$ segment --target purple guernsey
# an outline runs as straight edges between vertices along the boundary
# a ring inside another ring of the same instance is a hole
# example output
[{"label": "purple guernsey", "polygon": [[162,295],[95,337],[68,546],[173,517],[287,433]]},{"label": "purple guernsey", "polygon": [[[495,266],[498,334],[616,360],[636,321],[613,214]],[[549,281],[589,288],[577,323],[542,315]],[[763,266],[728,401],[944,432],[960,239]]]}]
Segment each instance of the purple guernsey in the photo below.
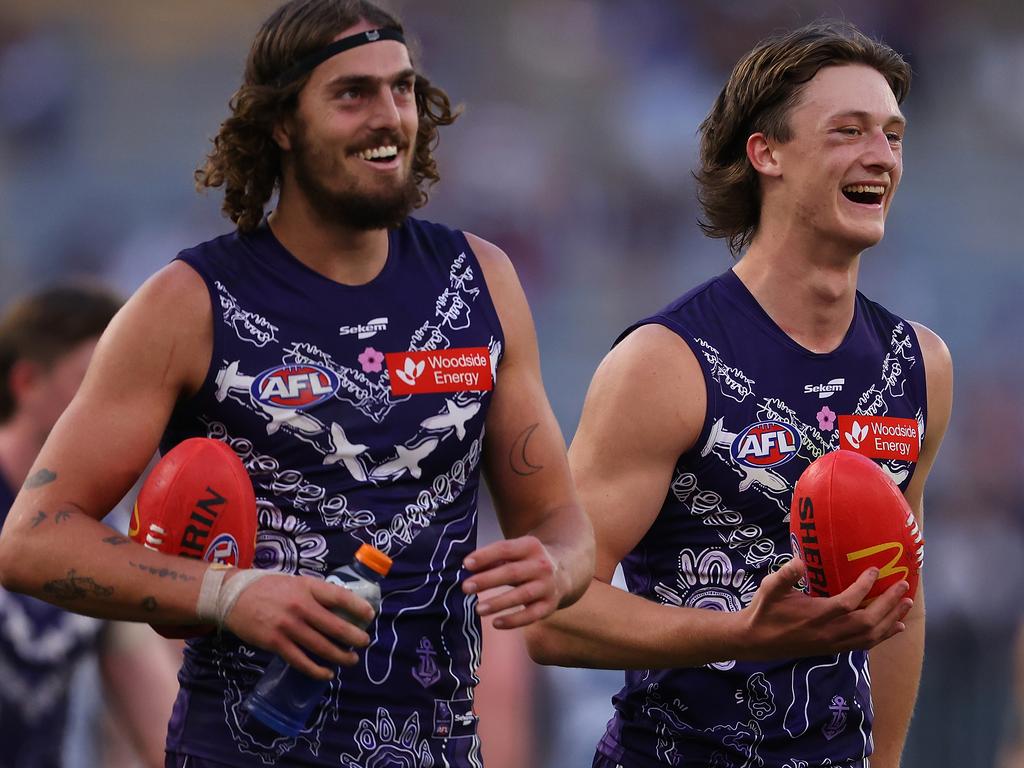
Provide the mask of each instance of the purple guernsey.
[{"label": "purple guernsey", "polygon": [[[686,294],[661,312],[628,329],[624,336],[640,325],[657,322],[678,334],[691,348],[703,370],[707,392],[707,416],[695,446],[679,458],[661,512],[650,530],[622,563],[629,591],[665,605],[736,611],[748,606],[761,580],[791,558],[788,517],[793,485],[810,462],[849,443],[841,438],[840,416],[859,415],[853,441],[861,439],[863,426],[897,418],[916,420],[923,436],[926,413],[924,368],[916,336],[909,324],[857,293],[853,323],[838,349],[817,355],[801,347],[777,327],[731,270]],[[616,710],[598,751],[625,768],[779,766],[860,765],[871,752],[872,709],[867,654],[856,652],[770,663],[726,661],[689,669],[628,671],[623,689],[612,699]],[[915,461],[874,456],[904,492],[914,472]]]},{"label": "purple guernsey", "polygon": [[340,285],[307,268],[286,251],[265,224],[251,235],[230,234],[179,254],[207,282],[215,315],[212,362],[201,392],[176,410],[164,438],[165,449],[190,436],[212,437],[231,444],[253,477],[259,516],[255,567],[320,578],[349,561],[361,542],[371,544],[391,556],[395,564],[383,582],[381,613],[369,630],[371,642],[357,666],[342,669],[300,737],[271,739],[247,730],[241,705],[271,657],[229,635],[190,640],[179,677],[182,685],[169,730],[168,748],[236,766],[482,765],[472,705],[480,654],[480,626],[474,610],[477,598],[462,593],[462,559],[476,547],[476,514],[483,429],[504,339],[475,255],[462,233],[411,218],[389,234],[389,254],[381,274],[363,286]]}]

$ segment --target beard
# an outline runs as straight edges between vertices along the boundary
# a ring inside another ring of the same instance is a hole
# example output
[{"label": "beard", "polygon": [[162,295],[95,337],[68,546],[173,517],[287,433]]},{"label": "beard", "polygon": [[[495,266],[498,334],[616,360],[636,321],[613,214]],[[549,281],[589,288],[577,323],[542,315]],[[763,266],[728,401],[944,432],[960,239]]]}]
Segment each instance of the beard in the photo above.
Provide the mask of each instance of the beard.
[{"label": "beard", "polygon": [[[295,181],[317,214],[326,222],[338,223],[348,228],[362,231],[395,228],[399,226],[419,204],[420,192],[410,169],[404,179],[390,186],[374,190],[367,190],[357,176],[345,169],[337,157],[321,150],[309,141],[304,131],[300,131],[293,139],[293,160]],[[402,147],[402,142],[395,136],[386,136],[371,145],[392,144]],[[324,179],[330,179],[341,191],[327,186]]]}]

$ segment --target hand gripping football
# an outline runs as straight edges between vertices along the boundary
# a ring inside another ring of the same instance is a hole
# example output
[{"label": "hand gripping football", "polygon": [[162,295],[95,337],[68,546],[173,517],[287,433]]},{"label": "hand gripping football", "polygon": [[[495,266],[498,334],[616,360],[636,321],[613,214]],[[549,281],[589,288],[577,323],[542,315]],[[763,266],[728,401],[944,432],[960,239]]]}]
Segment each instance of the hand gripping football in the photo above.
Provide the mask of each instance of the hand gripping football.
[{"label": "hand gripping football", "polygon": [[[183,441],[162,457],[145,481],[135,504],[129,531],[130,539],[158,552],[245,568],[251,567],[254,558],[257,521],[255,498],[250,478],[240,460],[230,447],[219,441],[206,438],[192,438]],[[213,629],[208,625],[172,626],[162,625],[153,628],[165,637],[188,637],[207,633]]]},{"label": "hand gripping football", "polygon": [[808,466],[796,483],[791,505],[790,528],[793,553],[807,564],[805,591],[814,596],[834,596],[849,587],[863,571],[872,566],[879,568],[879,577],[863,602],[868,603],[900,580],[906,580],[910,586],[907,596],[913,598],[917,589],[924,553],[924,542],[911,509],[898,487],[883,470],[870,459],[853,451],[839,450],[820,457]]}]

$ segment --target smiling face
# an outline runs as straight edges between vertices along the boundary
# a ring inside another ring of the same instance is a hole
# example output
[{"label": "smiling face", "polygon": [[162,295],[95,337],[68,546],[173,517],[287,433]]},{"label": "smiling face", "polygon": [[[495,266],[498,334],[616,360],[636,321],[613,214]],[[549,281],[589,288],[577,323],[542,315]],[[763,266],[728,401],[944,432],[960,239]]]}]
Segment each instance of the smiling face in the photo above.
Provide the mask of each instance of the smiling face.
[{"label": "smiling face", "polygon": [[902,145],[905,123],[890,85],[878,71],[862,64],[823,67],[805,86],[799,100],[788,116],[791,139],[771,148],[776,163],[773,173],[763,178],[762,224],[774,216],[784,216],[791,224],[809,232],[813,238],[853,249],[858,253],[882,240],[885,219],[902,174]]},{"label": "smiling face", "polygon": [[[414,91],[415,75],[406,46],[390,39],[367,43],[335,55],[315,68],[300,95],[294,116],[275,129],[275,138],[283,151],[282,202],[295,193],[303,196],[322,219],[365,230],[397,226],[414,208],[419,195],[412,169],[418,121]],[[343,31],[335,40],[375,28],[364,22]]]}]

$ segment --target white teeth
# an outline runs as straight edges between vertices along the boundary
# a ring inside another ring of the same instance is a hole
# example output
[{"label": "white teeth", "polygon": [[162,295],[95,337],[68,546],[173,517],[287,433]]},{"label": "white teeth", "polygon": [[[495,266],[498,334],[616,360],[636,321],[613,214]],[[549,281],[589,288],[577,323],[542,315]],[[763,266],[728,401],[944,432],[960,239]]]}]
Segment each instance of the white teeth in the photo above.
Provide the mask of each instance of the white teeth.
[{"label": "white teeth", "polygon": [[881,185],[865,185],[855,184],[846,186],[843,188],[843,192],[860,193],[885,194],[885,187]]},{"label": "white teeth", "polygon": [[396,157],[398,151],[397,146],[393,145],[387,145],[379,147],[365,150],[356,154],[366,160]]}]

